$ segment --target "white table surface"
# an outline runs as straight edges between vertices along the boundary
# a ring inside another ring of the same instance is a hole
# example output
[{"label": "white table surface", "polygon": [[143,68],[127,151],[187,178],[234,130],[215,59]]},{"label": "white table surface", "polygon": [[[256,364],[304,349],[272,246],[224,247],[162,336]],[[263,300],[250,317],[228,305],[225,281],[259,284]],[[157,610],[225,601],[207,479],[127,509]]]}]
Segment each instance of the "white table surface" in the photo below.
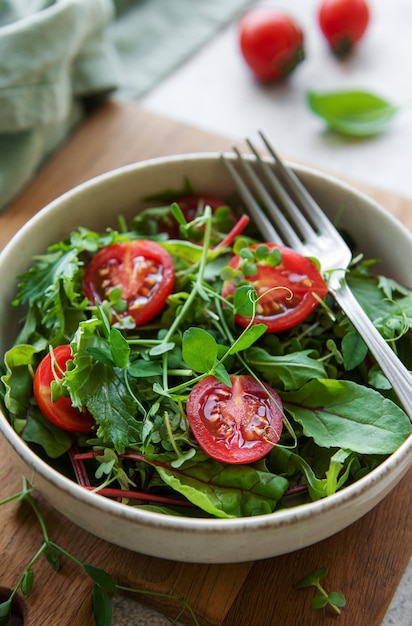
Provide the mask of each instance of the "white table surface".
[{"label": "white table surface", "polygon": [[[412,198],[412,50],[411,46],[412,0],[369,0],[372,18],[367,33],[354,54],[344,62],[339,62],[330,52],[317,24],[317,0],[271,1],[254,3],[269,5],[283,10],[295,18],[304,30],[306,58],[285,82],[264,87],[253,79],[239,52],[236,21],[229,25],[187,62],[139,101],[144,108],[201,128],[241,140],[245,137],[255,138],[257,129],[263,130],[283,156],[327,170],[332,174],[383,188]],[[350,89],[365,89],[403,107],[385,132],[377,137],[358,140],[340,136],[325,129],[323,121],[311,112],[305,102],[308,89],[323,91]],[[412,581],[412,566],[405,575],[384,622],[385,626],[410,626],[412,611],[410,592]],[[157,617],[149,618],[145,624],[158,624]],[[118,624],[129,623],[122,621],[120,612]]]},{"label": "white table surface", "polygon": [[[283,156],[326,169],[337,176],[342,175],[408,196],[412,196],[412,53],[411,45],[412,0],[370,0],[371,20],[367,33],[354,54],[344,62],[340,62],[331,54],[317,22],[318,0],[272,0],[254,4],[264,4],[284,10],[300,24],[305,34],[306,58],[285,82],[269,86],[263,86],[253,79],[240,54],[238,43],[236,21],[227,27],[188,61],[141,100],[141,104],[148,109],[211,131],[215,131],[236,138],[255,137],[257,128],[263,130]],[[365,89],[403,107],[384,133],[377,137],[359,140],[341,136],[326,130],[324,122],[310,111],[306,102],[306,94],[309,89],[324,91],[347,89]]]}]

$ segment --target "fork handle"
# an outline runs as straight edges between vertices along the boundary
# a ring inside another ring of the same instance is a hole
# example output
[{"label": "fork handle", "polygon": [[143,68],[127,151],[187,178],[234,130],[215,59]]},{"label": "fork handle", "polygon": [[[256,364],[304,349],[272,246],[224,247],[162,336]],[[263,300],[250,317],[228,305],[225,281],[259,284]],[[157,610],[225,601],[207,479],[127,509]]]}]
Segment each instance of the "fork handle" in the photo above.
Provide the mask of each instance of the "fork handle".
[{"label": "fork handle", "polygon": [[382,370],[391,384],[399,399],[402,404],[405,411],[412,422],[412,375],[396,355],[368,317],[353,294],[345,280],[343,280],[338,288],[330,291],[340,307],[344,311],[367,345],[379,364]]}]

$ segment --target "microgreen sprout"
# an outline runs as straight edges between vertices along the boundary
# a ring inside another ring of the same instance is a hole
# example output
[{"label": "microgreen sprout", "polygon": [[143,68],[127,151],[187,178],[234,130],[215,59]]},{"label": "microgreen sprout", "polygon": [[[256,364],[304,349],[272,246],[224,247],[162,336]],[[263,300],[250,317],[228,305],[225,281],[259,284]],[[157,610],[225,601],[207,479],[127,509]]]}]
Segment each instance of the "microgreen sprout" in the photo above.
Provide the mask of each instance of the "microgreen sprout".
[{"label": "microgreen sprout", "polygon": [[25,478],[23,478],[22,491],[0,501],[0,506],[14,501],[27,502],[31,507],[36,516],[42,532],[42,541],[41,545],[29,561],[8,598],[0,604],[0,626],[6,626],[11,623],[12,615],[12,602],[19,590],[25,595],[29,595],[33,588],[35,579],[34,566],[43,554],[56,572],[60,569],[60,556],[65,557],[85,572],[93,582],[93,615],[98,626],[112,626],[112,610],[111,597],[120,592],[132,593],[167,598],[175,601],[181,607],[178,615],[170,624],[176,624],[178,619],[187,611],[190,615],[195,626],[200,625],[192,609],[182,597],[164,592],[147,591],[142,589],[130,588],[117,584],[109,573],[100,567],[81,561],[50,539],[44,518]]},{"label": "microgreen sprout", "polygon": [[341,614],[341,607],[345,606],[346,600],[343,594],[334,591],[327,593],[319,581],[327,574],[328,570],[325,566],[311,572],[295,584],[295,588],[304,588],[314,586],[320,593],[312,598],[311,603],[312,608],[318,609],[323,608],[329,604],[335,613]]}]

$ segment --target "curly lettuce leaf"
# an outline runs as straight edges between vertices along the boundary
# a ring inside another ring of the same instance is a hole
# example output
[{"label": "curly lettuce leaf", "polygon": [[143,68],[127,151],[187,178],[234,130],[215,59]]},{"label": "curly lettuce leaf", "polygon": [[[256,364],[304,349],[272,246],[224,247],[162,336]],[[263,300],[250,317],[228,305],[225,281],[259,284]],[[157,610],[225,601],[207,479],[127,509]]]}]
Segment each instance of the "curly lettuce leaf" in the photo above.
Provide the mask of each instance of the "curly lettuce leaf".
[{"label": "curly lettuce leaf", "polygon": [[71,343],[74,350],[74,359],[65,373],[64,380],[64,386],[69,392],[73,405],[79,408],[86,407],[96,420],[97,428],[97,435],[104,443],[111,444],[118,453],[123,453],[127,446],[140,442],[142,425],[136,418],[137,410],[137,402],[126,383],[124,370],[116,366],[108,359],[97,360],[96,356],[99,352],[103,354],[110,353],[109,343],[95,332],[99,327],[100,322],[95,319],[81,323],[76,339]]},{"label": "curly lettuce leaf", "polygon": [[6,372],[1,379],[5,389],[4,398],[4,402],[12,419],[22,419],[26,418],[29,403],[32,396],[33,378],[33,369],[35,365],[37,349],[33,346],[25,344],[18,345],[6,352],[4,359]]}]

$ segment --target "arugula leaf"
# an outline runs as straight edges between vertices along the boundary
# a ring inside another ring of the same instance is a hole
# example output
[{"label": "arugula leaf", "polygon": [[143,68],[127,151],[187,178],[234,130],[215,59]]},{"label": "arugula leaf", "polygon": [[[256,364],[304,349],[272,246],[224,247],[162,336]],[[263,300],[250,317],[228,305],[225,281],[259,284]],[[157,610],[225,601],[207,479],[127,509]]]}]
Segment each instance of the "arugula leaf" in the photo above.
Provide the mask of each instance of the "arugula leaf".
[{"label": "arugula leaf", "polygon": [[245,465],[225,465],[207,457],[201,453],[197,453],[195,457],[178,469],[160,464],[158,457],[153,464],[164,482],[208,513],[220,518],[230,518],[235,517],[266,514],[274,510],[278,501],[288,487],[288,481],[283,477]]},{"label": "arugula leaf", "polygon": [[389,454],[395,451],[412,432],[412,426],[407,416],[400,407],[374,390],[350,381],[322,379],[308,382],[299,390],[281,394],[283,405],[303,427],[305,435],[313,438],[318,445],[326,448],[337,447],[365,454]]},{"label": "arugula leaf", "polygon": [[[53,346],[66,342],[72,335],[81,319],[86,318],[83,312],[87,303],[80,295],[80,263],[77,249],[68,247],[62,243],[59,248],[37,258],[36,263],[26,272],[20,276],[19,293],[13,303],[15,305],[28,305],[34,309],[43,326],[48,330],[48,341]],[[18,341],[28,340],[24,329]]]},{"label": "arugula leaf", "polygon": [[343,134],[358,137],[366,137],[381,133],[400,109],[377,95],[364,91],[338,91],[322,93],[311,90],[307,92],[307,101],[310,108],[313,112],[324,119],[330,128]]}]

